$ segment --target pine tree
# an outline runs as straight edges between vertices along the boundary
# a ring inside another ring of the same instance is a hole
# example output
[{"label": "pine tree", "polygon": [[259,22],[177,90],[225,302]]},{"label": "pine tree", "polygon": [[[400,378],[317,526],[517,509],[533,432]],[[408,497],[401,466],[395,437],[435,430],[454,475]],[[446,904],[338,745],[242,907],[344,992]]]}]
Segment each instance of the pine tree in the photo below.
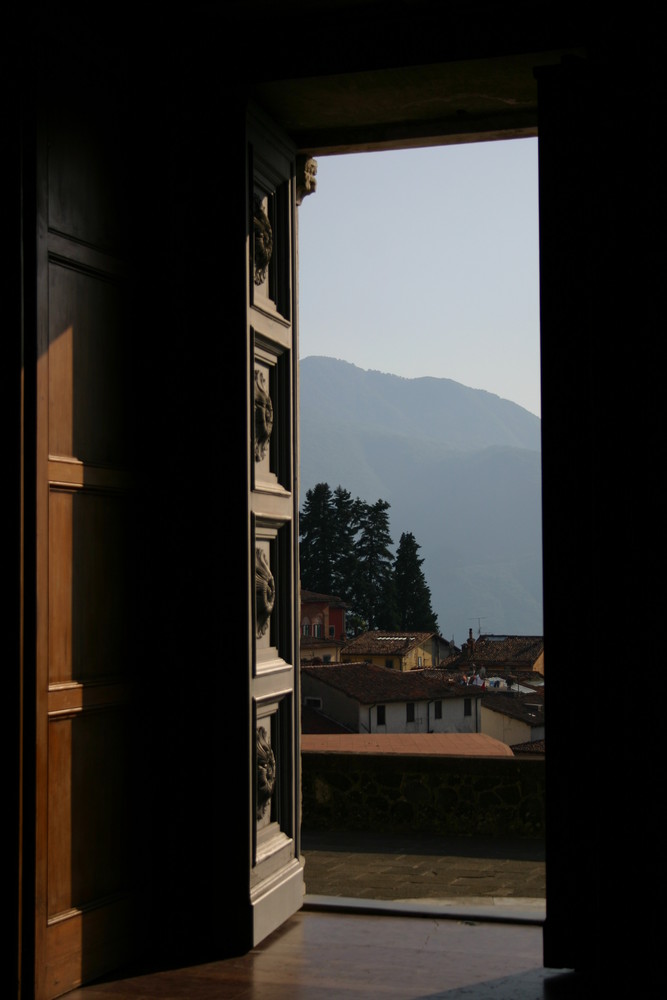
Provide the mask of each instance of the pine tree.
[{"label": "pine tree", "polygon": [[360,529],[360,518],[363,505],[359,499],[354,500],[350,492],[339,485],[333,493],[332,503],[333,533],[335,540],[335,551],[333,556],[332,579],[332,593],[347,602],[351,601],[354,591],[357,572],[356,537]]},{"label": "pine tree", "polygon": [[424,561],[418,554],[420,547],[412,532],[401,534],[394,565],[394,579],[399,625],[400,629],[413,629],[417,631],[438,631],[437,617],[433,611],[431,601],[431,593],[421,567]]},{"label": "pine tree", "polygon": [[329,484],[319,483],[312,489],[308,490],[300,517],[300,534],[301,538],[300,559],[301,584],[304,589],[319,593],[332,594],[332,582],[334,538],[333,499]]},{"label": "pine tree", "polygon": [[307,492],[300,518],[300,554],[301,582],[304,589],[335,595],[347,601],[351,600],[355,589],[354,583],[357,573],[357,558],[355,550],[356,536],[360,528],[360,518],[364,505],[359,499],[353,500],[349,491],[340,486],[332,493],[327,483],[320,483]]},{"label": "pine tree", "polygon": [[381,593],[376,623],[376,628],[391,631],[397,631],[400,627],[400,621],[397,604],[395,581],[393,572],[391,572],[386,580]]},{"label": "pine tree", "polygon": [[393,544],[389,531],[388,502],[378,499],[374,505],[363,504],[360,509],[360,534],[356,548],[358,564],[355,585],[354,601],[357,612],[366,620],[368,628],[373,629],[386,620],[384,604],[391,596],[392,554],[389,547]]},{"label": "pine tree", "polygon": [[390,549],[393,545],[389,528],[389,502],[379,499],[372,505],[353,497],[340,484],[333,493],[327,483],[320,483],[308,491],[300,517],[301,552],[301,584],[304,589],[338,596],[350,605],[347,619],[352,629],[379,628],[390,630],[411,629],[422,631],[438,631],[437,618],[432,609],[430,591],[421,568],[424,560],[417,555],[420,548],[412,533],[402,533],[395,560]]}]

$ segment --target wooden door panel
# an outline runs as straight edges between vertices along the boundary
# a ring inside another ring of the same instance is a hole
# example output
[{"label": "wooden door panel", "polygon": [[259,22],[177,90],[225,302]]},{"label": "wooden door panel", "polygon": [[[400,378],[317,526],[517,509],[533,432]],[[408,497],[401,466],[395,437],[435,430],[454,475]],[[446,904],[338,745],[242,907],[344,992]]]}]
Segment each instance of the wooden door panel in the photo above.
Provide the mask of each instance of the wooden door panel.
[{"label": "wooden door panel", "polygon": [[303,893],[302,863],[299,856],[298,731],[298,646],[296,524],[298,498],[295,491],[294,471],[297,467],[297,439],[295,395],[296,334],[295,231],[295,156],[292,147],[265,118],[253,113],[248,119],[248,302],[247,337],[252,409],[252,440],[248,441],[251,473],[249,504],[251,515],[250,554],[256,580],[253,607],[254,634],[249,677],[254,735],[252,843],[250,881],[253,945],[258,942],[301,906]]},{"label": "wooden door panel", "polygon": [[92,908],[83,912],[66,912],[61,919],[56,917],[49,921],[49,931],[38,967],[36,996],[56,997],[71,990],[74,985],[91,980],[103,971],[116,968],[131,951],[133,933],[132,910],[127,896],[106,902],[103,908]]},{"label": "wooden door panel", "polygon": [[37,283],[36,566],[37,598],[36,672],[35,991],[39,999],[55,997],[126,960],[132,943],[132,853],[130,849],[132,648],[127,636],[131,626],[130,525],[132,497],[128,439],[128,340],[125,280],[118,222],[122,215],[119,178],[108,158],[109,108],[82,91],[75,95],[66,115],[51,115],[37,131]]},{"label": "wooden door panel", "polygon": [[[82,910],[128,888],[128,858],[126,804],[131,796],[125,783],[128,727],[125,707],[106,704],[102,707],[50,713],[49,724],[48,898],[48,920],[61,919],[72,909]],[[106,765],[103,772],[99,769],[102,763]]]},{"label": "wooden door panel", "polygon": [[[83,64],[77,80],[70,83],[71,91],[56,91],[49,112],[48,128],[49,140],[47,171],[49,193],[48,224],[50,233],[61,233],[89,247],[108,252],[124,252],[128,228],[127,173],[127,108],[121,105],[125,99],[122,81],[115,82],[110,74],[106,80],[95,80],[90,67]],[[86,57],[81,53],[80,62]]]},{"label": "wooden door panel", "polygon": [[[77,248],[76,259],[63,260],[49,256],[49,456],[64,456],[95,465],[122,467],[126,459],[127,437],[127,358],[122,284],[112,275],[85,270],[85,255]],[[58,240],[58,252],[65,250],[64,241]]]},{"label": "wooden door panel", "polygon": [[96,680],[120,681],[129,671],[128,643],[129,581],[125,543],[127,535],[127,497],[98,491],[62,489],[52,484],[49,495],[49,686],[76,681],[80,684]]},{"label": "wooden door panel", "polygon": [[[192,945],[224,949],[230,936],[251,948],[302,905],[303,881],[299,842],[299,737],[296,378],[298,353],[296,326],[294,150],[266,121],[253,114],[247,130],[247,170],[233,175],[245,189],[248,226],[244,258],[233,267],[233,373],[224,373],[224,352],[220,350],[221,371],[243,393],[236,415],[225,400],[234,438],[226,516],[235,538],[230,569],[244,579],[240,633],[224,641],[220,625],[198,629],[205,607],[222,616],[225,597],[220,571],[200,548],[213,507],[208,496],[201,524],[177,525],[176,557],[157,531],[148,548],[167,577],[175,566],[182,600],[154,569],[136,575],[158,584],[148,603],[169,631],[164,602],[179,615],[176,655],[163,633],[157,646],[168,658],[167,683],[184,680],[183,692],[160,690],[161,676],[138,676],[131,635],[150,656],[150,643],[139,628],[133,576],[137,570],[131,527],[139,513],[133,491],[131,399],[132,339],[127,323],[121,186],[107,154],[115,108],[105,92],[101,107],[76,93],[65,115],[51,115],[37,131],[35,513],[36,638],[35,642],[34,971],[37,998],[47,1000],[126,962],[146,938],[134,933],[138,897],[137,855],[147,860],[156,819],[141,802],[140,820],[151,833],[133,828],[137,796],[135,747],[142,744],[150,757],[158,819],[173,827],[159,832],[158,859],[145,880],[167,905],[151,909],[160,937],[170,923],[169,904],[180,906],[176,922]],[[175,455],[193,457],[187,475],[208,467],[210,445],[223,435],[192,411],[163,420],[150,413],[160,440],[147,474],[142,466],[143,504],[153,495],[157,508],[185,467],[174,465],[169,439],[177,436]],[[201,356],[190,338],[185,351],[184,379],[186,405],[197,407]],[[188,298],[208,274],[196,253],[183,271],[183,316],[190,316]],[[224,739],[243,756],[244,776],[225,785]],[[181,375],[177,338],[169,338],[169,356],[155,366],[175,385]],[[254,236],[254,210],[258,203],[269,222],[270,252],[263,257]],[[206,346],[215,295],[210,288],[195,303]],[[187,842],[173,886],[161,867],[180,846],[178,830]],[[135,683],[151,735],[137,734]],[[138,348],[143,378],[149,380],[152,345]],[[234,831],[235,856],[225,855],[225,823]],[[228,710],[234,718],[221,742],[216,728]],[[176,780],[178,816],[172,817],[171,781]],[[187,497],[187,513],[196,520],[198,501]],[[219,390],[224,382],[206,377],[201,385]],[[187,705],[195,710],[179,725],[179,712]],[[211,902],[209,888],[230,898]],[[174,495],[189,494],[182,478]],[[150,447],[150,434],[140,431],[141,443]],[[204,412],[215,415],[215,405],[208,399]]]}]

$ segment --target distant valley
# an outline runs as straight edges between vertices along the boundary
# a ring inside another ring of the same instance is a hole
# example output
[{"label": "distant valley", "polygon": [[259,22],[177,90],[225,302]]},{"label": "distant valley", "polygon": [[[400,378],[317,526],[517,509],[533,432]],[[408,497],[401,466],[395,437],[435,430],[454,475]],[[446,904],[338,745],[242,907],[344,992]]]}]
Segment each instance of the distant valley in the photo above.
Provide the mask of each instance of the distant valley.
[{"label": "distant valley", "polygon": [[319,482],[328,482],[332,489],[340,485],[369,503],[381,498],[389,502],[392,537],[396,545],[403,531],[412,531],[421,547],[423,566],[442,634],[459,645],[467,638],[468,630],[497,633],[542,634],[541,474],[540,419],[518,405],[488,392],[467,387],[451,380],[427,377],[412,379],[361,369],[345,361],[311,356],[300,361],[301,505],[307,490]]}]

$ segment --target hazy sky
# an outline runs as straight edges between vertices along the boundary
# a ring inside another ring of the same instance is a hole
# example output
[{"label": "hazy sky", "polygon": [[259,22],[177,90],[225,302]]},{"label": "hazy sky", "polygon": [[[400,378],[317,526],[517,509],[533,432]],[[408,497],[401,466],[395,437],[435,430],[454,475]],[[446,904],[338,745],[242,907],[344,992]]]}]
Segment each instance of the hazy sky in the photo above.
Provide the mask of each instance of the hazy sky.
[{"label": "hazy sky", "polygon": [[537,143],[536,138],[411,150],[318,158],[317,191],[305,199],[299,209],[300,285],[300,357],[323,355],[343,359],[358,366],[408,377],[440,376],[511,399],[539,416],[539,297]]}]

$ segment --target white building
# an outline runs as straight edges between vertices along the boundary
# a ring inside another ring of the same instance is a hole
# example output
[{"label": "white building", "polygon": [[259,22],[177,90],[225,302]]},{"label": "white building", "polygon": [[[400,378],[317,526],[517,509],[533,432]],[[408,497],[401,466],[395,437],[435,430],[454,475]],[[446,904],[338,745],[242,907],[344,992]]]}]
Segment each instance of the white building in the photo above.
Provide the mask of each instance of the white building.
[{"label": "white building", "polygon": [[467,687],[454,683],[445,672],[437,669],[415,670],[401,672],[366,663],[349,663],[301,667],[302,703],[316,709],[325,716],[353,732],[364,733],[481,733],[481,688]]}]

